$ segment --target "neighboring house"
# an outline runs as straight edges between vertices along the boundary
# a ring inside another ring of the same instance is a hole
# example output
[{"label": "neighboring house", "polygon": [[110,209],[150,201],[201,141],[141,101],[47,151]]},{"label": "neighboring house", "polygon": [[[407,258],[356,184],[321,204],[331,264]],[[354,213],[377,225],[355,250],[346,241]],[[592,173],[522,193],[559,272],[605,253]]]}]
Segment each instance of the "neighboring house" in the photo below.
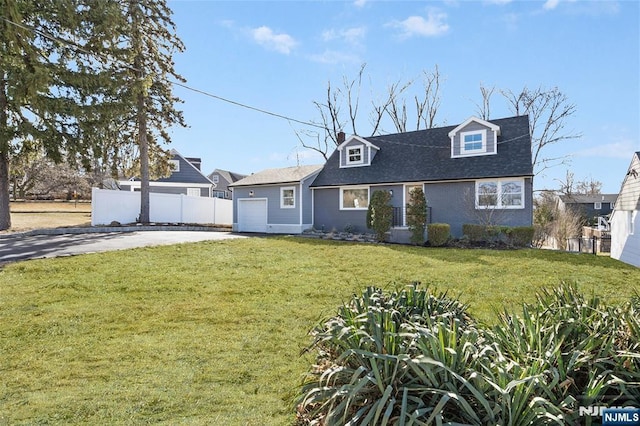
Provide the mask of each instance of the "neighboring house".
[{"label": "neighboring house", "polygon": [[[201,158],[186,157],[182,156],[177,150],[171,149],[172,158],[170,162],[172,169],[171,176],[150,181],[150,192],[159,193],[182,194],[193,196],[211,197],[214,184],[200,170],[201,162]],[[139,178],[135,177],[128,180],[118,182],[121,190],[128,191],[140,191],[141,182]]]},{"label": "neighboring house", "polygon": [[597,224],[597,217],[608,217],[613,210],[618,194],[595,194],[591,195],[575,194],[559,195],[558,207],[561,209],[570,209],[584,218],[592,224]]},{"label": "neighboring house", "polygon": [[248,176],[224,170],[219,169],[215,169],[212,173],[208,175],[208,179],[212,181],[214,185],[212,195],[214,197],[226,199],[232,199],[232,192],[229,185],[238,181]]},{"label": "neighboring house", "polygon": [[228,186],[233,189],[233,230],[239,232],[284,233],[300,233],[312,227],[312,209],[313,205],[312,194],[308,187],[322,168],[322,165],[302,166],[265,170],[248,176]]},{"label": "neighboring house", "polygon": [[625,177],[613,212],[611,216],[611,257],[632,265],[640,267],[640,151],[634,153],[631,163]]},{"label": "neighboring house", "polygon": [[389,191],[395,212],[391,240],[399,242],[408,241],[410,234],[406,225],[405,208],[410,190],[415,187],[423,188],[427,200],[430,222],[449,223],[453,237],[462,237],[462,226],[467,223],[532,226],[532,189],[533,169],[528,115],[486,121],[476,117],[469,118],[460,125],[372,137],[353,136],[340,144],[328,160],[323,169],[311,185],[314,200],[313,221],[315,229],[334,230],[355,229],[359,232],[366,232],[366,214],[372,191],[381,190]]}]

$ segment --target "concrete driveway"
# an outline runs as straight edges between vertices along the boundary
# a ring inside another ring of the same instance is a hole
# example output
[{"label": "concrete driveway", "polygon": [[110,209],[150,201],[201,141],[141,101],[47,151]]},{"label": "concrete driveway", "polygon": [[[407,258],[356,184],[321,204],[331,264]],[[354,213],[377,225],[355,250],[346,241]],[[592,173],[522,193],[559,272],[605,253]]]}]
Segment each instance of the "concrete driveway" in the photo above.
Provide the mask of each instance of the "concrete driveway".
[{"label": "concrete driveway", "polygon": [[136,231],[132,232],[81,233],[73,234],[51,235],[27,235],[23,234],[11,235],[6,235],[0,238],[0,265],[17,261],[40,258],[47,258],[126,249],[148,246],[166,245],[209,240],[220,240],[234,238],[245,238],[247,237],[228,232],[176,231]]}]

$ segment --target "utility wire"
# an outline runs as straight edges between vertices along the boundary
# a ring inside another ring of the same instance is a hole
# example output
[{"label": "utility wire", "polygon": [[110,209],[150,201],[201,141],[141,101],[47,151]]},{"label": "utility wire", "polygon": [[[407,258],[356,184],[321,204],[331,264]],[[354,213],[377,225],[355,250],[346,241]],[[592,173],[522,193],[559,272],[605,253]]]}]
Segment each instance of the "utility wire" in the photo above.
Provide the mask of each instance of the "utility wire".
[{"label": "utility wire", "polygon": [[[325,129],[325,126],[310,122],[300,120],[263,109],[255,107],[210,93],[204,90],[195,88],[168,78],[164,77],[161,79],[175,86],[178,86],[196,93],[209,97],[237,106],[275,117],[307,126],[321,129]],[[88,51],[81,46],[73,42],[56,37],[41,30],[23,25],[10,20],[0,15],[0,19],[10,24],[25,30],[30,31],[57,43],[64,44],[89,55],[109,60],[114,60],[107,56]],[[137,72],[142,71],[135,67],[120,60],[115,60],[130,70]]]}]

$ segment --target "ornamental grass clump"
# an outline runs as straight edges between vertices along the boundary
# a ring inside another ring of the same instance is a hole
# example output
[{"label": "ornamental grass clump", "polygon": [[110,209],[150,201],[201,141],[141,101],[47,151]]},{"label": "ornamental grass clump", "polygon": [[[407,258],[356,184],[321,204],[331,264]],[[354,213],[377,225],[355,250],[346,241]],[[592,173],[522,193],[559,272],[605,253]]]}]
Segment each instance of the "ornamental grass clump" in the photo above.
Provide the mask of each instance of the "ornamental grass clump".
[{"label": "ornamental grass clump", "polygon": [[502,313],[498,325],[489,328],[476,322],[467,312],[467,306],[443,293],[435,295],[415,283],[400,291],[386,292],[372,286],[338,309],[338,314],[315,329],[315,339],[310,348],[318,351],[317,363],[308,376],[298,406],[298,424],[340,425],[345,424],[460,424],[465,425],[504,424],[515,425],[582,424],[579,407],[594,405],[622,405],[640,401],[640,327],[637,306],[631,303],[622,307],[603,306],[596,298],[586,300],[573,285],[563,285],[555,291],[541,291],[535,304],[524,304],[522,316]]}]

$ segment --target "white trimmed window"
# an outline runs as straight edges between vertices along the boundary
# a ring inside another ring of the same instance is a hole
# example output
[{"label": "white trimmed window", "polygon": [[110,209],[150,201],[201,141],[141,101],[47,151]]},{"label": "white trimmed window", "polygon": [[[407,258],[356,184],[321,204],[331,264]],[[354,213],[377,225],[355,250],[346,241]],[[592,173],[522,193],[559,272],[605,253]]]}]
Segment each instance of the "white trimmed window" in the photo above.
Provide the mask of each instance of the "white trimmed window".
[{"label": "white trimmed window", "polygon": [[351,187],[352,188],[340,188],[340,210],[364,210],[368,209],[369,197],[369,187],[359,187],[355,188]]},{"label": "white trimmed window", "polygon": [[460,136],[461,140],[461,155],[465,155],[472,154],[482,153],[486,152],[486,130],[482,130],[478,131],[461,132]]},{"label": "white trimmed window", "polygon": [[352,146],[346,148],[347,153],[346,164],[348,165],[363,164],[364,160],[364,154],[363,152],[364,148],[363,144],[358,146]]},{"label": "white trimmed window", "polygon": [[169,160],[169,165],[172,172],[179,172],[180,170],[180,162],[177,160]]},{"label": "white trimmed window", "polygon": [[280,190],[280,208],[295,208],[295,187],[282,187]]},{"label": "white trimmed window", "polygon": [[597,210],[601,210],[602,208],[602,202],[594,202],[594,209]]},{"label": "white trimmed window", "polygon": [[504,179],[502,180],[485,180],[476,182],[476,209],[483,209],[495,208],[499,209],[520,209],[524,208],[524,181],[521,179],[514,179],[508,180]]},{"label": "white trimmed window", "polygon": [[213,174],[215,175],[212,175],[212,182],[216,184],[219,182],[219,176],[217,174]]},{"label": "white trimmed window", "polygon": [[194,196],[198,197],[201,195],[200,188],[187,188],[187,196]]}]

